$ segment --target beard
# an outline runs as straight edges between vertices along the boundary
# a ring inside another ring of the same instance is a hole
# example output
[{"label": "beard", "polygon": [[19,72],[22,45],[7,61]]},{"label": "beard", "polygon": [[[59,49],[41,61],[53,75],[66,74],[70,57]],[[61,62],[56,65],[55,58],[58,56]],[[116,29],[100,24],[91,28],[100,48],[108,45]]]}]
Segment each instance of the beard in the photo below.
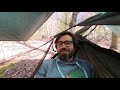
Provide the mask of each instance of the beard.
[{"label": "beard", "polygon": [[74,50],[71,51],[67,49],[61,49],[59,53],[58,51],[58,55],[60,59],[64,61],[68,61],[68,59],[70,59],[73,55],[74,57]]}]

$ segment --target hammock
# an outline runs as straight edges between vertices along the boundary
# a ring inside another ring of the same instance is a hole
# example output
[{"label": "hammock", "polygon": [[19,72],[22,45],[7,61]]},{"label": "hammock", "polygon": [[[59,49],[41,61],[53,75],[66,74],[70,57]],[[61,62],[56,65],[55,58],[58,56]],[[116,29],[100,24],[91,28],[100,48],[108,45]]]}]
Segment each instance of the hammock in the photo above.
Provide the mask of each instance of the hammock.
[{"label": "hammock", "polygon": [[79,40],[79,45],[77,53],[78,55],[81,59],[90,61],[96,68],[96,71],[100,79],[101,78],[115,78],[120,77],[120,54],[114,51],[107,49],[101,47],[87,40],[83,37],[79,35],[77,35],[77,37]]},{"label": "hammock", "polygon": [[[76,54],[82,59],[84,60],[88,60],[90,62],[96,67],[96,71],[98,75],[99,78],[120,78],[120,54],[112,50],[103,48],[89,41],[84,37],[82,37],[82,36],[78,34],[82,32],[83,32],[90,28],[91,25],[106,25],[104,24],[111,25],[119,25],[120,20],[118,19],[117,14],[119,16],[120,13],[110,13],[106,14],[102,15],[103,16],[97,15],[100,17],[95,16],[88,19],[80,23],[69,28],[64,31],[66,31],[72,28],[72,27],[81,26],[79,25],[83,26],[86,25],[86,27],[82,29],[82,31],[75,32],[77,33],[75,34],[78,39],[78,46]],[[33,78],[35,74],[40,67],[43,61],[49,50],[52,43],[51,43],[49,47],[42,60],[39,62],[38,66],[34,72],[31,76]],[[49,41],[53,41],[59,33],[58,34],[54,36],[54,38]],[[114,18],[111,16],[116,16],[115,18],[117,17],[117,19],[114,20]],[[106,18],[104,21],[103,19],[105,18],[108,17],[106,21]],[[57,55],[55,55],[51,58],[53,58]],[[99,22],[94,22],[98,20]],[[111,22],[109,21],[108,23],[108,20],[111,20]],[[100,19],[101,21],[99,21]]]},{"label": "hammock", "polygon": [[[76,35],[79,41],[78,44],[77,53],[76,53],[80,58],[84,60],[88,60],[90,62],[95,66],[97,74],[99,78],[119,78],[120,76],[120,54],[114,51],[107,49],[101,47],[89,41],[80,35]],[[31,76],[33,78],[35,74],[40,67],[49,50],[51,46],[51,44],[54,42],[51,42],[51,43],[42,59],[38,65],[38,66],[34,72]],[[57,54],[52,57],[53,59]]]}]

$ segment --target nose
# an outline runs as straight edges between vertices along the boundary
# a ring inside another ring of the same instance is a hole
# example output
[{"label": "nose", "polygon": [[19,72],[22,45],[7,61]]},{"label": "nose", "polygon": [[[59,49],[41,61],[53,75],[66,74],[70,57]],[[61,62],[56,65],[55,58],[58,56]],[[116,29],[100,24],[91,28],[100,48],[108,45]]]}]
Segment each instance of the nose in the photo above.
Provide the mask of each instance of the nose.
[{"label": "nose", "polygon": [[66,48],[66,45],[63,43],[61,47],[62,48]]}]

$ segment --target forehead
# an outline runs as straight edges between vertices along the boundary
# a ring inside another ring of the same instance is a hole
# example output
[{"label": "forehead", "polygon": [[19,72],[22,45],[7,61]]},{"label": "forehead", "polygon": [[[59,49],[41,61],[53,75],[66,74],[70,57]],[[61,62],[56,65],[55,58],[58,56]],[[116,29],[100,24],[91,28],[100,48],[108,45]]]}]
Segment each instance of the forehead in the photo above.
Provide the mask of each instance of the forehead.
[{"label": "forehead", "polygon": [[64,35],[60,37],[58,41],[64,41],[68,40],[72,41],[72,37],[69,35]]}]

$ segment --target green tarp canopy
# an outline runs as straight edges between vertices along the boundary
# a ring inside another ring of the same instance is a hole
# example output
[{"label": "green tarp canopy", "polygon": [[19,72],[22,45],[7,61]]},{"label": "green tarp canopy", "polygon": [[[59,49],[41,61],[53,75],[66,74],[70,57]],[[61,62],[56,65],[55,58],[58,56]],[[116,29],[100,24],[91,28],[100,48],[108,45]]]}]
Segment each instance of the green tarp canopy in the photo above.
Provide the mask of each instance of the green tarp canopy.
[{"label": "green tarp canopy", "polygon": [[25,41],[29,39],[44,23],[53,13],[54,12],[0,12],[0,41]]}]

